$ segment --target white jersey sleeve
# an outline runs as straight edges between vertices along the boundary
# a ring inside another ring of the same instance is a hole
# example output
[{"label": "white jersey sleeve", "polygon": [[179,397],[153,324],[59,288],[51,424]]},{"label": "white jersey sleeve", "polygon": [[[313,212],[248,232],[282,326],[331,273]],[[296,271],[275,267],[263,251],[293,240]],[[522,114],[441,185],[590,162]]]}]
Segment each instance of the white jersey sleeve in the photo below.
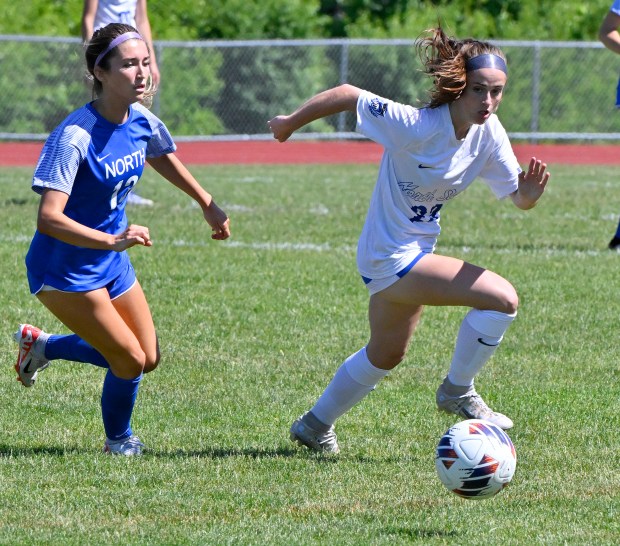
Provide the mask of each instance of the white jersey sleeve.
[{"label": "white jersey sleeve", "polygon": [[416,138],[419,125],[420,110],[408,105],[401,104],[378,96],[364,90],[358,99],[357,110],[357,130],[365,136],[381,145],[388,150],[394,150],[406,148],[410,141]]},{"label": "white jersey sleeve", "polygon": [[498,199],[503,199],[518,189],[518,176],[521,171],[518,161],[512,149],[507,133],[495,115],[486,123],[493,133],[493,141],[495,145],[489,158],[481,171],[479,176],[490,188]]}]

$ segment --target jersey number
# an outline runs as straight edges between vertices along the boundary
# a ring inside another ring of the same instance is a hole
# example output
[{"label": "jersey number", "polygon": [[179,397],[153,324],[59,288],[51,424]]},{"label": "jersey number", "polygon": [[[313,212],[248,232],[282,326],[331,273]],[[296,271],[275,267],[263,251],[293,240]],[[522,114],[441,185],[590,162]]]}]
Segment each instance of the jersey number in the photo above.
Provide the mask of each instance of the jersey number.
[{"label": "jersey number", "polygon": [[127,198],[132,187],[136,184],[139,178],[139,177],[135,175],[124,181],[122,180],[118,182],[114,189],[110,200],[110,204],[111,210],[115,209],[119,205],[118,195],[121,190],[128,187],[131,189],[124,193],[121,202]]},{"label": "jersey number", "polygon": [[411,207],[411,209],[416,215],[409,219],[412,222],[431,222],[439,220],[439,212],[443,205],[441,204],[437,204],[430,209],[430,211],[424,206],[420,206],[422,205]]}]

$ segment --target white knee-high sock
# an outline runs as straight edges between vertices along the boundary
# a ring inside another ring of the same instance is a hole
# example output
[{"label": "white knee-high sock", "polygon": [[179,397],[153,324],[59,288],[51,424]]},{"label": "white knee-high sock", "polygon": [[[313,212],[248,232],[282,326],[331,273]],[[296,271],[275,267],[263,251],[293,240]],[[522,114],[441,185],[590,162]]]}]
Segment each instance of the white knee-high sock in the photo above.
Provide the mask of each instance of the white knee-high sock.
[{"label": "white knee-high sock", "polygon": [[311,410],[312,414],[323,423],[330,426],[341,416],[373,390],[378,382],[389,373],[389,370],[378,369],[369,362],[365,347],[346,359],[337,371],[332,380]]},{"label": "white knee-high sock", "polygon": [[494,353],[502,339],[504,334],[516,316],[516,311],[513,315],[494,311],[471,309],[465,317],[461,325],[457,338],[455,349],[447,379],[454,385],[465,386],[473,385],[474,378],[484,365]]}]

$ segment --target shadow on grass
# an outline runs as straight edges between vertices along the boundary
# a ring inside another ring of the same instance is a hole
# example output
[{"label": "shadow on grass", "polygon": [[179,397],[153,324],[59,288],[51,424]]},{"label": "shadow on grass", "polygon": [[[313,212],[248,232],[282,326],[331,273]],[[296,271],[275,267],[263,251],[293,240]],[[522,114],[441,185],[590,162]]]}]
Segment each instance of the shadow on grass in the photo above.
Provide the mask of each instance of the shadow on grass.
[{"label": "shadow on grass", "polygon": [[[265,449],[248,447],[244,449],[232,449],[216,448],[200,450],[184,450],[164,451],[149,449],[145,450],[144,455],[148,457],[167,458],[199,458],[222,459],[234,457],[241,457],[258,459],[263,458],[292,457],[304,453],[293,448]],[[92,452],[92,449],[85,449],[78,447],[54,446],[17,447],[4,444],[0,444],[0,458],[15,457],[28,457],[41,455],[56,456],[60,457],[68,455],[81,455]],[[329,457],[318,454],[311,454],[313,458],[328,459]]]},{"label": "shadow on grass", "polygon": [[[270,449],[259,447],[235,448],[226,448],[216,447],[197,450],[185,450],[181,449],[169,451],[150,449],[144,451],[144,457],[167,459],[188,459],[192,458],[219,459],[224,459],[237,457],[255,459],[284,458],[295,458],[306,459],[321,463],[355,462],[365,464],[390,463],[401,463],[408,460],[414,460],[410,457],[371,457],[358,454],[339,455],[318,453],[306,449],[291,447],[286,447]],[[0,443],[0,458],[17,457],[28,457],[44,455],[61,457],[71,455],[82,455],[93,452],[92,448],[85,449],[77,446],[49,446],[17,447]],[[99,454],[102,450],[94,448]]]},{"label": "shadow on grass", "polygon": [[152,457],[165,458],[199,458],[222,459],[238,457],[258,459],[279,458],[294,458],[310,460],[314,462],[333,464],[341,462],[351,462],[374,465],[378,464],[401,463],[414,460],[414,458],[406,456],[384,457],[372,457],[353,453],[340,455],[314,452],[304,448],[280,448],[270,449],[258,447],[236,448],[218,448],[214,447],[201,450],[148,451],[148,455]]},{"label": "shadow on grass", "polygon": [[62,456],[79,454],[83,453],[83,450],[77,447],[65,447],[47,446],[25,447],[15,447],[4,444],[0,444],[0,458],[15,457],[24,457],[40,455]]},{"label": "shadow on grass", "polygon": [[440,529],[414,529],[403,527],[389,527],[382,529],[382,534],[389,535],[395,535],[401,537],[405,537],[409,539],[416,539],[451,538],[453,539],[458,537],[459,533],[455,531],[448,531]]},{"label": "shadow on grass", "polygon": [[9,198],[4,201],[4,206],[8,206],[12,205],[17,206],[21,206],[26,205],[31,203],[32,202],[28,199],[22,198]]},{"label": "shadow on grass", "polygon": [[149,451],[148,455],[153,457],[164,458],[198,458],[223,459],[237,457],[260,459],[287,457],[291,457],[300,454],[299,450],[292,448],[281,448],[271,449],[251,447],[243,448],[214,448],[216,447],[199,450],[188,450],[160,451]]}]

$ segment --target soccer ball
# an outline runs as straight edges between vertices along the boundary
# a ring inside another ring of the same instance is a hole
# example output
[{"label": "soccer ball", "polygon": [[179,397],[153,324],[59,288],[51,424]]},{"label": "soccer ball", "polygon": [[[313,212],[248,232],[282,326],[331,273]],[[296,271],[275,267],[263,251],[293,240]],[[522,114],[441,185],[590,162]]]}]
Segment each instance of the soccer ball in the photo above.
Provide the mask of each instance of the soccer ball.
[{"label": "soccer ball", "polygon": [[510,482],[516,470],[516,451],[510,438],[501,428],[487,421],[474,419],[459,422],[446,431],[438,443],[435,460],[438,476],[446,488],[463,498],[472,499],[482,499],[494,496]]}]

